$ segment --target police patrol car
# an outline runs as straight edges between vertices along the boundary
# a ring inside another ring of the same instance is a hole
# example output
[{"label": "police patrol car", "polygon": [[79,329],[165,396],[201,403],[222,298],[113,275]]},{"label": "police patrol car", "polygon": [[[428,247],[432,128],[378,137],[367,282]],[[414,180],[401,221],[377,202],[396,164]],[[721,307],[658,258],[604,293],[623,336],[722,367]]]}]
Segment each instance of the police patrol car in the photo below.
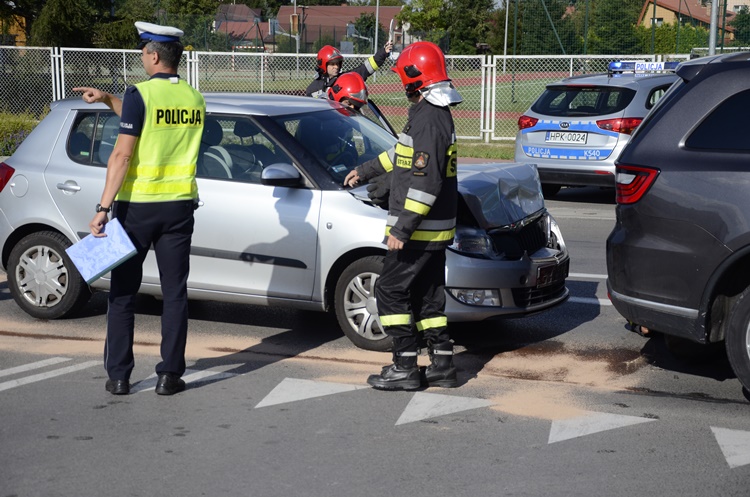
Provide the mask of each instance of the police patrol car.
[{"label": "police patrol car", "polygon": [[526,113],[519,118],[515,152],[515,162],[536,164],[546,197],[554,196],[562,186],[592,186],[615,187],[615,160],[628,141],[631,134],[658,100],[678,78],[673,72],[678,63],[670,62],[618,61],[609,64],[607,73],[570,77],[549,85]]}]

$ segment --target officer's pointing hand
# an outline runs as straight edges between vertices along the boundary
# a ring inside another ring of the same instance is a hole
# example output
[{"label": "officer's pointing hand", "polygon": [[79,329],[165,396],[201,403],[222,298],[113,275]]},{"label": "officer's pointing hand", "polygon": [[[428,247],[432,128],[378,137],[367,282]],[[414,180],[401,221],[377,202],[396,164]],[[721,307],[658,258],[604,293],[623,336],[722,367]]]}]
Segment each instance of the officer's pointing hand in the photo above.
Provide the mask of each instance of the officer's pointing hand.
[{"label": "officer's pointing hand", "polygon": [[102,102],[107,98],[107,94],[99,89],[88,87],[74,87],[71,91],[83,92],[82,98],[85,102],[89,103]]}]

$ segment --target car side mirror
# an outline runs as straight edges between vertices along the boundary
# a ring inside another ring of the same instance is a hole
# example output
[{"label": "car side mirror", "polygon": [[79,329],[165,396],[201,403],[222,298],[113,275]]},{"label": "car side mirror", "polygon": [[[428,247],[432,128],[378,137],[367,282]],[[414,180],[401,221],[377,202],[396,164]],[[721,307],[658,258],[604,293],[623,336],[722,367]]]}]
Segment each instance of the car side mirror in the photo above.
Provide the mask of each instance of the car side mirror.
[{"label": "car side mirror", "polygon": [[302,182],[302,178],[298,170],[293,165],[286,163],[275,163],[267,166],[262,170],[261,177],[261,182],[263,185],[274,186],[291,187],[300,186]]}]

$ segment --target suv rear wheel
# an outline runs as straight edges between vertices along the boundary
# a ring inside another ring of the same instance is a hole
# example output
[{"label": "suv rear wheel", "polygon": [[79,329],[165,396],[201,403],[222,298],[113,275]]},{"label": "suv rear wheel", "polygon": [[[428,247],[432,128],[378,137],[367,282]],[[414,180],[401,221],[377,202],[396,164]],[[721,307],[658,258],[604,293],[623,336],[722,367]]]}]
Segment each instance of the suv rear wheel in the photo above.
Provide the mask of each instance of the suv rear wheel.
[{"label": "suv rear wheel", "polygon": [[750,287],[748,287],[742,293],[732,307],[730,311],[726,333],[725,342],[728,357],[733,370],[746,390],[750,391]]},{"label": "suv rear wheel", "polygon": [[8,264],[8,281],[10,291],[18,305],[31,316],[40,319],[55,319],[68,316],[75,313],[86,304],[91,296],[91,290],[82,278],[65,251],[71,244],[67,238],[57,232],[45,231],[26,235],[11,251]]}]

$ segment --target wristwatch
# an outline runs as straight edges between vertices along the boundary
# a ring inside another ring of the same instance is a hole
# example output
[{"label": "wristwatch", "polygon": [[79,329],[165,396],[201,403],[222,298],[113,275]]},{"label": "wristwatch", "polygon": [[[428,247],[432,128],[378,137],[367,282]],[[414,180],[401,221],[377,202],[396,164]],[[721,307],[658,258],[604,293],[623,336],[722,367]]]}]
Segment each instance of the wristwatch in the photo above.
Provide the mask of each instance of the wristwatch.
[{"label": "wristwatch", "polygon": [[101,204],[97,204],[95,210],[97,213],[102,212],[109,213],[111,209],[111,207],[106,207],[108,208],[103,207]]}]

